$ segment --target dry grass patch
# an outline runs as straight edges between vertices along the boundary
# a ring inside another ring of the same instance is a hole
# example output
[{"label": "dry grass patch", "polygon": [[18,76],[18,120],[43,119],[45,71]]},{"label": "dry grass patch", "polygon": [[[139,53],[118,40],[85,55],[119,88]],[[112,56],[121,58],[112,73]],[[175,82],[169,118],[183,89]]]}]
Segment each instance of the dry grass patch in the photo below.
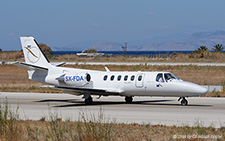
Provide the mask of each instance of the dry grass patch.
[{"label": "dry grass patch", "polygon": [[74,54],[66,55],[56,55],[50,60],[55,61],[55,60],[59,61],[63,61],[82,62],[127,62],[206,62],[221,63],[225,62],[225,53],[217,53],[211,52],[207,51],[209,52],[205,52],[202,54],[196,54],[194,53],[190,54],[178,53],[174,53],[170,55],[168,54],[161,54],[137,55],[113,55],[109,57],[105,56],[99,57],[78,57],[78,56]]},{"label": "dry grass patch", "polygon": [[22,51],[12,51],[10,52],[0,52],[0,61],[23,61],[24,60],[24,56]]},{"label": "dry grass patch", "polygon": [[[78,56],[74,54],[66,55],[50,55],[48,56],[50,61],[63,61],[82,62],[131,62],[214,62],[221,63],[225,62],[225,53],[216,53],[208,51],[207,52],[196,54],[197,53],[187,54],[182,53],[164,54],[159,54],[139,55],[113,55],[109,57],[110,56],[94,57],[78,57]],[[23,55],[22,51],[14,51],[10,52],[0,52],[0,61],[24,61]]]},{"label": "dry grass patch", "polygon": [[29,80],[28,77],[27,71],[21,68],[17,67],[13,65],[0,65],[0,91],[9,92],[42,92],[51,93],[61,92],[58,90],[46,88],[43,88],[39,87],[43,84]]}]

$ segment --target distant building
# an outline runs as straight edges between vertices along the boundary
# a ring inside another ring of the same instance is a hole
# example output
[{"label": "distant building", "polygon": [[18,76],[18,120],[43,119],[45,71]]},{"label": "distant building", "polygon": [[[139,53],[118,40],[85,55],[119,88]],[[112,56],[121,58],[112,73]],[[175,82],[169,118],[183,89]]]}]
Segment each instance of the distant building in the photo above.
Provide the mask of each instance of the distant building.
[{"label": "distant building", "polygon": [[103,56],[105,54],[103,53],[84,53],[84,51],[81,52],[83,53],[76,53],[77,56],[90,57]]}]

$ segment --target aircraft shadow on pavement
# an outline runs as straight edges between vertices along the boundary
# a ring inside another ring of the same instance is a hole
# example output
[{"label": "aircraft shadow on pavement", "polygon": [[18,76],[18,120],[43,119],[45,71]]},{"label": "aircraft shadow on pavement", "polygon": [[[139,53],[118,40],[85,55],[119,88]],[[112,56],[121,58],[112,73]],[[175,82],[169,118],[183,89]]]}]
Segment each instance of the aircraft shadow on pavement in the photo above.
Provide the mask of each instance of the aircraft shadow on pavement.
[{"label": "aircraft shadow on pavement", "polygon": [[[56,99],[45,99],[47,100],[34,101],[37,102],[45,102],[49,103],[53,102],[62,103],[69,103],[71,104],[58,105],[53,107],[75,107],[86,106],[109,105],[129,105],[127,104],[134,105],[144,105],[167,106],[179,106],[184,107],[184,106],[181,105],[180,102],[179,102],[175,100],[154,100],[138,101],[134,101],[131,103],[127,103],[123,101],[92,101],[94,102],[90,105],[86,105],[83,100],[79,99],[66,99],[62,100]],[[211,107],[214,105],[210,105],[194,104],[189,104],[185,107],[192,107],[190,106],[197,107]],[[169,102],[171,101],[176,101],[177,103],[178,104],[168,103],[162,103],[165,102]]]}]

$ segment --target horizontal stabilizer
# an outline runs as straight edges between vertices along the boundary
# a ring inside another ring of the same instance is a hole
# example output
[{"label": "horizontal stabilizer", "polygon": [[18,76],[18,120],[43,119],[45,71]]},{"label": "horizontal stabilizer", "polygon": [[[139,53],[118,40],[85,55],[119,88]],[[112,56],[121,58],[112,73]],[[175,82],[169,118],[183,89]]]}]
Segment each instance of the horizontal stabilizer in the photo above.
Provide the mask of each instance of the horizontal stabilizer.
[{"label": "horizontal stabilizer", "polygon": [[27,70],[48,70],[48,68],[37,66],[32,64],[28,64],[23,62],[16,62],[12,64],[19,67],[20,67]]}]

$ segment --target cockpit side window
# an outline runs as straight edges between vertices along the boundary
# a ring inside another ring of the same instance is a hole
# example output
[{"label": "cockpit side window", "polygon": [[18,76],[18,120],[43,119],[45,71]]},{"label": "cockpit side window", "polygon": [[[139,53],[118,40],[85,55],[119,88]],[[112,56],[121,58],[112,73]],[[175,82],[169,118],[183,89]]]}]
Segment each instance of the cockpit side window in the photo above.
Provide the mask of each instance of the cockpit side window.
[{"label": "cockpit side window", "polygon": [[159,82],[164,82],[163,76],[162,73],[159,73],[156,77],[156,81]]}]

